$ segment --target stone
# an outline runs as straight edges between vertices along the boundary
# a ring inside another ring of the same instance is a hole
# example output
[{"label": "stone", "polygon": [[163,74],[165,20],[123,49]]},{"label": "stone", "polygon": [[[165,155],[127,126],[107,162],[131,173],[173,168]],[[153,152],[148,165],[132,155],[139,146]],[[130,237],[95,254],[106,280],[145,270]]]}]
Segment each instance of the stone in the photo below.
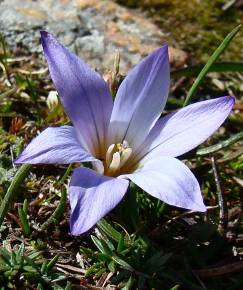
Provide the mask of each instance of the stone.
[{"label": "stone", "polygon": [[[40,39],[39,30],[46,30],[54,34],[58,39],[62,43],[88,62],[92,66],[102,71],[113,66],[114,56],[117,50],[121,53],[121,73],[126,74],[129,69],[143,57],[153,51],[165,42],[165,37],[163,32],[154,24],[139,10],[131,10],[121,6],[110,0],[37,0],[33,1],[29,0],[5,0],[0,3],[0,30],[13,50],[21,49],[27,53],[38,53],[42,58],[42,49],[40,43]],[[183,66],[186,60],[186,54],[179,50],[170,48],[171,63],[177,67]]]}]

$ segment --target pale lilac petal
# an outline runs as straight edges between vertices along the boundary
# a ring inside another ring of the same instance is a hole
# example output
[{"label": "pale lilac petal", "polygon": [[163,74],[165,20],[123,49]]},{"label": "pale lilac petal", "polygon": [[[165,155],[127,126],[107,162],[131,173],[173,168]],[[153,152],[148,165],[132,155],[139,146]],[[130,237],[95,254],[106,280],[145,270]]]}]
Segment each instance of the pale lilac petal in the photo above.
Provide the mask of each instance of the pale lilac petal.
[{"label": "pale lilac petal", "polygon": [[109,131],[110,143],[122,142],[124,139],[128,141],[130,145],[134,148],[143,141],[163,110],[168,96],[170,79],[169,74],[169,70],[168,47],[165,45],[144,59],[137,65],[133,68],[121,84],[118,90],[115,100],[110,123]]},{"label": "pale lilac petal", "polygon": [[199,185],[195,177],[187,166],[186,166],[180,161],[171,157],[158,157],[147,162],[139,169],[135,173],[119,176],[122,178],[128,178],[145,191],[151,195],[171,205],[187,209],[204,212],[206,209],[203,203]]},{"label": "pale lilac petal", "polygon": [[103,78],[93,70],[79,58],[64,47],[50,34],[46,32],[41,32],[42,42],[44,52],[49,68],[52,79],[59,94],[65,110],[71,119],[74,125],[83,138],[82,139],[83,145],[94,154],[99,155],[102,148],[105,137],[107,128],[109,122],[113,104],[112,98],[107,85]]},{"label": "pale lilac petal", "polygon": [[75,162],[79,162],[92,161],[97,160],[82,148],[77,138],[76,130],[70,126],[63,126],[61,127],[51,127],[46,129],[35,138],[32,141],[15,161],[16,164],[26,163],[29,164],[67,164]]},{"label": "pale lilac petal", "polygon": [[127,190],[129,183],[127,180],[104,176],[93,170],[83,167],[75,169],[70,182],[69,192],[69,196],[71,208],[70,228],[73,235],[79,235],[91,229],[96,223],[116,206],[123,198]]},{"label": "pale lilac petal", "polygon": [[138,150],[140,157],[145,155],[145,161],[160,155],[165,156],[170,156],[175,157],[184,154],[197,146],[203,142],[219,128],[231,111],[234,104],[234,98],[227,96],[206,101],[198,102],[181,109],[177,113],[172,113],[158,120],[145,141]]}]

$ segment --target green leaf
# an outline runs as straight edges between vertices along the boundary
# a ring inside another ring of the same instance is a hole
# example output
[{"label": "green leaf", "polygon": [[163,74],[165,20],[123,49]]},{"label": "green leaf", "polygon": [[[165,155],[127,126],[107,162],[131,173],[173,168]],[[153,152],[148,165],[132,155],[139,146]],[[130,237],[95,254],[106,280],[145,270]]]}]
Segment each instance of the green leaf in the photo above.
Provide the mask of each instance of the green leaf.
[{"label": "green leaf", "polygon": [[128,290],[132,289],[132,288],[134,281],[133,277],[131,275],[129,279],[121,290]]},{"label": "green leaf", "polygon": [[47,265],[46,270],[47,272],[51,270],[55,265],[57,262],[59,258],[59,255],[55,255]]},{"label": "green leaf", "polygon": [[120,236],[121,234],[116,230],[107,222],[106,223],[105,219],[101,219],[97,224],[98,228],[103,231],[103,232],[114,240],[118,242],[119,242]]},{"label": "green leaf", "polygon": [[101,267],[102,269],[102,263],[98,263],[100,262],[93,264],[87,271],[85,274],[85,277],[89,277],[96,273]]},{"label": "green leaf", "polygon": [[105,262],[109,263],[111,261],[111,257],[106,254],[99,252],[95,254],[96,257],[100,262],[103,261],[101,262]]},{"label": "green leaf", "polygon": [[92,235],[91,234],[91,238],[94,243],[99,250],[104,254],[108,256],[112,256],[113,253],[112,252],[108,246],[102,239],[98,239],[98,238]]},{"label": "green leaf", "polygon": [[16,274],[17,276],[18,271],[16,270],[10,269],[12,270],[6,271],[4,272],[4,276],[8,277],[12,277],[11,278],[15,276]]},{"label": "green leaf", "polygon": [[208,61],[199,74],[189,91],[183,106],[185,106],[189,104],[190,103],[193,96],[195,94],[206,75],[209,71],[212,65],[216,62],[219,57],[224,51],[228,46],[233,39],[239,31],[241,29],[241,25],[239,25],[233,29],[225,38],[209,59]]},{"label": "green leaf", "polygon": [[16,174],[12,181],[2,202],[0,208],[0,226],[1,226],[5,216],[8,211],[10,205],[13,199],[17,189],[26,177],[28,174],[32,166],[32,165],[27,164],[23,164],[19,169]]},{"label": "green leaf", "polygon": [[169,259],[172,255],[173,254],[169,253],[164,255],[163,256],[161,252],[157,252],[145,263],[143,268],[149,273],[156,271],[156,272],[161,270],[161,268]]},{"label": "green leaf", "polygon": [[37,272],[37,269],[31,266],[26,265],[26,266],[23,267],[24,270],[28,272],[32,272],[30,273],[34,272],[33,273]]},{"label": "green leaf", "polygon": [[117,256],[113,256],[112,259],[118,264],[123,267],[123,268],[132,272],[134,271],[133,267],[125,261],[119,257]]},{"label": "green leaf", "polygon": [[102,233],[102,238],[103,240],[107,245],[112,252],[116,251],[115,250],[115,248],[113,244],[113,239],[109,237],[104,233]]},{"label": "green leaf", "polygon": [[5,168],[0,167],[0,185],[7,181],[8,180],[7,171],[8,170],[3,169]]},{"label": "green leaf", "polygon": [[67,282],[66,286],[64,290],[72,290],[72,287],[70,282]]},{"label": "green leaf", "polygon": [[33,252],[28,255],[28,258],[34,260],[41,256],[42,254],[42,252],[40,251],[36,252],[38,251],[34,252]]},{"label": "green leaf", "polygon": [[85,255],[87,256],[91,256],[93,253],[94,252],[90,249],[83,246],[80,246],[80,252]]},{"label": "green leaf", "polygon": [[25,247],[23,242],[22,244],[21,244],[16,248],[13,249],[16,250],[16,254],[19,256],[23,256],[24,255],[24,251]]},{"label": "green leaf", "polygon": [[10,260],[11,256],[9,252],[5,249],[4,248],[0,248],[0,257],[6,264],[7,265],[11,266],[11,264]]},{"label": "green leaf", "polygon": [[95,278],[98,279],[100,278],[102,274],[106,272],[106,269],[105,268],[101,268],[100,270],[95,273]]},{"label": "green leaf", "polygon": [[0,273],[3,272],[10,270],[12,268],[9,266],[5,266],[7,265],[0,264]]},{"label": "green leaf", "polygon": [[23,242],[18,248],[16,251],[16,263],[22,267],[24,260],[23,256],[24,254],[24,248],[25,250]]},{"label": "green leaf", "polygon": [[172,290],[178,290],[180,287],[180,285],[176,285],[171,288],[169,289]]},{"label": "green leaf", "polygon": [[41,274],[45,274],[47,271],[47,261],[44,261],[41,266]]},{"label": "green leaf", "polygon": [[26,198],[23,203],[23,210],[27,216],[28,210],[28,204],[29,206],[28,201]]},{"label": "green leaf", "polygon": [[116,266],[115,268],[116,265],[114,261],[112,260],[108,265],[108,270],[109,268],[110,272],[115,273],[116,271]]},{"label": "green leaf", "polygon": [[23,231],[24,236],[28,237],[29,236],[31,232],[27,216],[27,214],[22,207],[19,207],[18,210],[18,212],[20,220],[21,227]]},{"label": "green leaf", "polygon": [[122,252],[125,248],[125,237],[123,233],[122,235],[121,233],[120,238],[118,242],[117,251],[118,253]]},{"label": "green leaf", "polygon": [[17,264],[16,255],[16,254],[13,250],[13,252],[11,252],[10,262],[12,266],[13,266]]},{"label": "green leaf", "polygon": [[38,265],[37,264],[36,265],[34,261],[27,256],[24,256],[24,260],[26,261],[27,265],[31,266],[33,268],[38,269]]},{"label": "green leaf", "polygon": [[58,221],[63,217],[66,205],[67,198],[67,194],[66,189],[62,189],[64,190],[61,190],[61,197],[58,205],[55,210],[49,218],[42,224],[41,229],[42,230],[46,230],[50,225],[54,223],[57,224]]}]

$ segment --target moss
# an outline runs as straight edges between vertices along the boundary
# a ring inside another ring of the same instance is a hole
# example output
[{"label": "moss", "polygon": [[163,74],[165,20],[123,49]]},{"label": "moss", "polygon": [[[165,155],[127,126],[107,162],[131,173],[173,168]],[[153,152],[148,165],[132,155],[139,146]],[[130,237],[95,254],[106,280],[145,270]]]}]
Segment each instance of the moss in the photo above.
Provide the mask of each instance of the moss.
[{"label": "moss", "polygon": [[[148,13],[158,25],[166,35],[167,41],[173,45],[186,50],[199,61],[206,61],[208,57],[230,31],[240,23],[240,19],[243,19],[243,10],[234,6],[225,11],[222,8],[226,1],[218,0],[213,1],[209,0],[200,1],[198,0],[183,1],[179,0],[143,0],[139,1],[133,0],[119,0],[118,2],[124,5],[136,8],[140,7]],[[243,34],[241,31],[224,54],[224,60],[240,60],[240,56],[243,52]]]}]

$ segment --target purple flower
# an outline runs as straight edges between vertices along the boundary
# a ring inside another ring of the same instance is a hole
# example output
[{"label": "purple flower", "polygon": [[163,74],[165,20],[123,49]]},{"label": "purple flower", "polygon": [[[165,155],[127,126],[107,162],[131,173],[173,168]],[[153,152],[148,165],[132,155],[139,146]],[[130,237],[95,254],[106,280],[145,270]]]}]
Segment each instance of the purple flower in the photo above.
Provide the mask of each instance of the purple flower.
[{"label": "purple flower", "polygon": [[121,201],[127,190],[130,180],[151,195],[171,205],[202,212],[206,211],[202,198],[198,182],[188,167],[181,162],[176,157],[194,148],[204,141],[221,125],[232,109],[234,102],[234,98],[227,96],[190,105],[176,112],[160,118],[168,96],[170,80],[169,73],[168,47],[165,45],[145,58],[131,70],[118,89],[114,104],[108,86],[101,76],[94,71],[75,55],[62,46],[52,35],[46,32],[41,32],[42,43],[52,79],[59,94],[65,110],[72,121],[73,126],[64,126],[57,128],[47,128],[31,142],[14,163],[44,164],[67,164],[75,162],[91,162],[94,170],[83,167],[75,169],[71,178],[69,189],[69,196],[71,208],[70,228],[73,235],[78,235],[87,231],[92,227]]}]

